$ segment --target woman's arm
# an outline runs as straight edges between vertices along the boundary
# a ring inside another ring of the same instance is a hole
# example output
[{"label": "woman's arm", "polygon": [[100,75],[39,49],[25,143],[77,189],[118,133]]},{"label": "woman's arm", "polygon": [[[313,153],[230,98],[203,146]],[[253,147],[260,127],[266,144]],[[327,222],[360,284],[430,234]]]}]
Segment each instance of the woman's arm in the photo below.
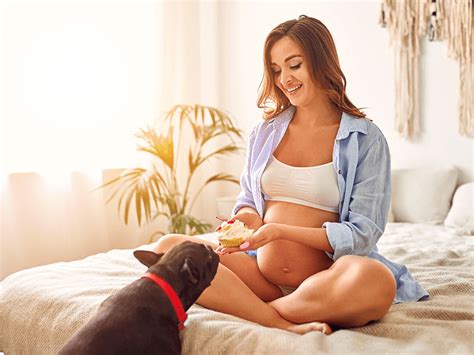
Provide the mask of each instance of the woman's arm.
[{"label": "woman's arm", "polygon": [[391,197],[391,174],[390,153],[388,145],[384,137],[381,133],[368,148],[358,151],[358,162],[355,174],[346,178],[346,189],[352,188],[350,192],[350,197],[346,196],[343,203],[348,203],[347,207],[343,206],[343,215],[341,215],[341,222],[326,222],[321,226],[326,229],[329,242],[335,252],[327,254],[334,260],[345,255],[357,255],[366,256],[370,254],[384,231],[387,220]]},{"label": "woman's arm", "polygon": [[218,252],[229,253],[239,251],[254,250],[277,239],[281,239],[293,241],[320,250],[332,253],[333,249],[330,244],[324,228],[301,227],[276,223],[268,223],[263,225],[255,231],[253,235],[244,243],[239,247],[227,248],[220,246],[217,250]]},{"label": "woman's arm", "polygon": [[263,220],[262,219],[256,210],[250,207],[245,206],[245,207],[240,208],[237,212],[230,220],[234,220],[237,219],[244,223],[248,228],[255,230],[259,229],[263,224]]},{"label": "woman's arm", "polygon": [[240,184],[241,190],[237,198],[231,214],[233,218],[237,213],[237,212],[246,207],[247,207],[257,212],[257,208],[253,197],[251,180],[252,180],[251,170],[252,162],[252,148],[255,140],[256,132],[256,126],[252,131],[249,136],[244,167],[240,177]]},{"label": "woman's arm", "polygon": [[281,224],[275,224],[276,234],[275,239],[282,239],[297,242],[303,244],[312,248],[333,253],[333,249],[330,244],[326,232],[326,228],[319,228],[303,227]]}]

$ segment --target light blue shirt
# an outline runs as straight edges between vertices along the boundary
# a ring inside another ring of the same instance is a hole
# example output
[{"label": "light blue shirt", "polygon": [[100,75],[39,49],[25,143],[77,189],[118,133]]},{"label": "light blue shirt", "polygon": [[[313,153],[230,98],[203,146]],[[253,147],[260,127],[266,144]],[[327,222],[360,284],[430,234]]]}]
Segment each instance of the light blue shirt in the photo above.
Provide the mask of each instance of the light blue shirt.
[{"label": "light blue shirt", "polygon": [[[327,235],[334,252],[326,254],[334,261],[344,255],[352,255],[367,256],[383,263],[391,270],[397,282],[397,293],[394,302],[415,301],[428,297],[428,294],[411,275],[405,266],[392,262],[378,253],[376,245],[384,231],[390,206],[391,194],[391,175],[389,147],[380,129],[370,120],[357,118],[343,112],[333,150],[333,164],[336,171],[340,195],[339,208],[339,222],[326,222],[322,225],[326,230]],[[270,120],[259,122],[252,131],[249,137],[245,166],[240,180],[241,190],[232,212],[233,216],[241,207],[248,206],[256,210],[263,219],[265,198],[261,188],[261,177],[269,159],[282,139],[295,112],[295,107],[291,106]]]}]

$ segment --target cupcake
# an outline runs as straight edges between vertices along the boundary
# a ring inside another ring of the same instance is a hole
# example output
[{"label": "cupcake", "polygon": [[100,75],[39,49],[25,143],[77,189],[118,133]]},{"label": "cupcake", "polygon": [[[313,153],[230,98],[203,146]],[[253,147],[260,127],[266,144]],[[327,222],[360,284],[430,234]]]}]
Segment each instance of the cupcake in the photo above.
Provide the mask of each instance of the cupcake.
[{"label": "cupcake", "polygon": [[215,230],[219,233],[219,240],[221,245],[225,247],[237,247],[242,244],[245,240],[253,234],[254,229],[248,229],[241,221],[237,219],[229,222],[225,221]]}]

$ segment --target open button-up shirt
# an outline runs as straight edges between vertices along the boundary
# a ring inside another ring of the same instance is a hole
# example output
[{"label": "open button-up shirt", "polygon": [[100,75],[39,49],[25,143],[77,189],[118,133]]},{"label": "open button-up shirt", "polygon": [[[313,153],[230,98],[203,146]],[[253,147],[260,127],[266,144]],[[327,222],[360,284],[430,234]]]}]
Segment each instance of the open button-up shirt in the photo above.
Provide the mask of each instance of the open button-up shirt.
[{"label": "open button-up shirt", "polygon": [[[428,297],[427,293],[411,275],[405,266],[392,262],[378,253],[376,244],[384,231],[391,202],[391,173],[389,148],[385,138],[379,128],[370,119],[362,119],[343,113],[333,149],[333,166],[337,173],[338,186],[340,194],[339,209],[339,221],[322,223],[334,252],[326,254],[334,261],[344,255],[352,255],[367,256],[383,263],[391,270],[397,282],[397,293],[394,302],[413,301]],[[261,187],[261,177],[269,159],[282,139],[295,112],[295,107],[291,106],[269,121],[259,121],[249,136],[245,166],[240,180],[241,190],[232,212],[233,216],[243,206],[253,207],[263,219],[265,204],[265,197]]]}]

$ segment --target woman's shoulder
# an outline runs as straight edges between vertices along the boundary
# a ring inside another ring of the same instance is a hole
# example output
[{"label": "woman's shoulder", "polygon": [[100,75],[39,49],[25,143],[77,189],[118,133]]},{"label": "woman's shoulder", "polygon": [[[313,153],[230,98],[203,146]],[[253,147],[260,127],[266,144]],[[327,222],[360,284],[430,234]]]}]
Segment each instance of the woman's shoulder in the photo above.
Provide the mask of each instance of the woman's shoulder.
[{"label": "woman's shoulder", "polygon": [[378,126],[372,119],[368,117],[364,118],[357,117],[346,113],[343,113],[341,124],[340,134],[339,138],[343,139],[349,137],[355,132],[362,133],[357,135],[359,142],[371,145],[371,144],[381,140],[386,141],[385,137],[382,131]]},{"label": "woman's shoulder", "polygon": [[359,161],[366,158],[369,153],[378,158],[379,159],[384,159],[389,158],[389,148],[385,137],[381,129],[369,118],[362,118],[346,115],[345,124],[350,127],[346,130],[347,137],[343,138],[347,140],[346,144],[341,144],[341,154],[356,158]]}]

